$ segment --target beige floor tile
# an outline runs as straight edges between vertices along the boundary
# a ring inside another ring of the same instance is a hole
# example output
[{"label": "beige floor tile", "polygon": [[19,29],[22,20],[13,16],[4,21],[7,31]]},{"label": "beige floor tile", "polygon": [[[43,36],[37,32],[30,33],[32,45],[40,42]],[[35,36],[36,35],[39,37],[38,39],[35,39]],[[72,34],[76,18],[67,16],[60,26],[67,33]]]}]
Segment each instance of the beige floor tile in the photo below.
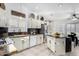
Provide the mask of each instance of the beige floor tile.
[{"label": "beige floor tile", "polygon": [[[40,44],[42,45],[35,46],[20,53],[15,54],[12,56],[56,56],[52,53],[54,52],[52,52],[48,49],[46,44]],[[61,56],[79,56],[79,46],[73,49],[75,50],[70,53],[67,53],[64,55]]]}]

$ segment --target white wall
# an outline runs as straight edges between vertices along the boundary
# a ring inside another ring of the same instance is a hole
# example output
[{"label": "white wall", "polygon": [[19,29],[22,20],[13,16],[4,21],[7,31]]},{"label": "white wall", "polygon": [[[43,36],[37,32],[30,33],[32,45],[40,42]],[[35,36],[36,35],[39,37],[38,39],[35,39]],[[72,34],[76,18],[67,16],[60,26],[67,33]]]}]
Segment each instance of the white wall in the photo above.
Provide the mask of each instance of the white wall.
[{"label": "white wall", "polygon": [[54,22],[54,25],[53,32],[56,32],[65,33],[65,24],[62,22]]}]

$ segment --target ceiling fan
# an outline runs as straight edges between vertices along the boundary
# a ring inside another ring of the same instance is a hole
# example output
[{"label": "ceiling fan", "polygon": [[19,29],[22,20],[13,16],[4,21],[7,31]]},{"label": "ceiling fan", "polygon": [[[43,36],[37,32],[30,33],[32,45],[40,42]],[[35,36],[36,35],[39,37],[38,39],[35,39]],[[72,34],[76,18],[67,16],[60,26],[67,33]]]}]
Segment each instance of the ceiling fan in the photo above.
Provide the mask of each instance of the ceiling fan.
[{"label": "ceiling fan", "polygon": [[75,10],[75,8],[68,19],[71,19],[69,20],[73,19],[77,19],[78,21],[79,17],[79,12],[78,14]]}]

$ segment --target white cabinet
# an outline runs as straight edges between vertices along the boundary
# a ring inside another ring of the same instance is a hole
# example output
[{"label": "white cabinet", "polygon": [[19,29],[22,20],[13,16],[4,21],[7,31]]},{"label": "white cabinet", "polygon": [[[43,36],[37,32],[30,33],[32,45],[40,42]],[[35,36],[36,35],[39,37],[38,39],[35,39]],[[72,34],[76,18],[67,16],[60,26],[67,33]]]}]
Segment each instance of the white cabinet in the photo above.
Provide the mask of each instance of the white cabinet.
[{"label": "white cabinet", "polygon": [[0,15],[0,27],[7,27],[8,25],[6,20],[8,19],[5,19],[5,17],[2,18]]},{"label": "white cabinet", "polygon": [[24,19],[19,19],[18,22],[19,31],[21,32],[25,32],[26,30],[26,20]]},{"label": "white cabinet", "polygon": [[37,28],[41,28],[41,21],[39,20],[37,20],[37,24],[36,22]]},{"label": "white cabinet", "polygon": [[23,49],[29,48],[30,47],[29,44],[29,36],[25,37],[23,37],[24,40],[23,45]]},{"label": "white cabinet", "polygon": [[18,32],[19,28],[17,26],[15,29],[15,32]]},{"label": "white cabinet", "polygon": [[31,35],[30,38],[30,47],[37,45],[36,44],[36,36],[35,35]]},{"label": "white cabinet", "polygon": [[37,40],[36,44],[42,44],[43,42],[43,35],[37,35]]},{"label": "white cabinet", "polygon": [[32,22],[30,18],[28,21],[28,28],[31,28],[32,24],[31,26],[31,23]]},{"label": "white cabinet", "polygon": [[39,35],[40,41],[39,41],[41,45],[43,42],[43,35]]},{"label": "white cabinet", "polygon": [[39,20],[33,19],[29,19],[28,24],[28,28],[41,28],[41,23],[43,23]]},{"label": "white cabinet", "polygon": [[14,32],[14,28],[12,27],[8,27],[8,32]]},{"label": "white cabinet", "polygon": [[25,19],[19,19],[18,22],[18,26],[21,27],[25,27],[26,23],[25,25],[26,21]]},{"label": "white cabinet", "polygon": [[60,38],[55,41],[57,41],[55,49],[57,50],[55,51],[57,54],[58,55],[64,55],[65,53],[65,38]]},{"label": "white cabinet", "polygon": [[8,32],[18,32],[19,30],[19,28],[17,27],[8,27]]},{"label": "white cabinet", "polygon": [[51,41],[52,37],[47,36],[47,47],[50,48],[51,48]]},{"label": "white cabinet", "polygon": [[25,27],[21,27],[20,30],[21,28],[21,32],[26,32],[26,31]]},{"label": "white cabinet", "polygon": [[18,27],[18,19],[9,19],[9,23],[8,21],[9,24],[9,27]]},{"label": "white cabinet", "polygon": [[56,55],[64,55],[65,53],[65,38],[56,38],[49,36],[47,36],[47,47]]},{"label": "white cabinet", "polygon": [[22,40],[19,39],[21,38],[13,38],[12,40],[14,41],[14,45],[18,51],[21,51],[23,47],[22,46]]},{"label": "white cabinet", "polygon": [[17,37],[11,38],[14,42],[14,46],[16,47],[18,51],[20,51],[24,49],[29,48],[29,36],[25,37]]},{"label": "white cabinet", "polygon": [[38,34],[37,37],[37,42],[36,43],[37,45],[40,44],[40,38]]}]

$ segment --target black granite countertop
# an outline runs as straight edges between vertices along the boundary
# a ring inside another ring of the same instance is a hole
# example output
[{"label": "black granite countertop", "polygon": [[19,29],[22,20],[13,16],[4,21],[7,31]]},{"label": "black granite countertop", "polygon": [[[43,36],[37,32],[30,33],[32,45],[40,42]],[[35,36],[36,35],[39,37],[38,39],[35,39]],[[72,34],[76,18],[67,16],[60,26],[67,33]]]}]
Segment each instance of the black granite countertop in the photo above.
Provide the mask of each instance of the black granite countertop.
[{"label": "black granite countertop", "polygon": [[[56,38],[55,36],[51,35],[45,35],[48,36]],[[61,37],[57,37],[60,38],[67,38],[64,36],[59,36]]]}]

